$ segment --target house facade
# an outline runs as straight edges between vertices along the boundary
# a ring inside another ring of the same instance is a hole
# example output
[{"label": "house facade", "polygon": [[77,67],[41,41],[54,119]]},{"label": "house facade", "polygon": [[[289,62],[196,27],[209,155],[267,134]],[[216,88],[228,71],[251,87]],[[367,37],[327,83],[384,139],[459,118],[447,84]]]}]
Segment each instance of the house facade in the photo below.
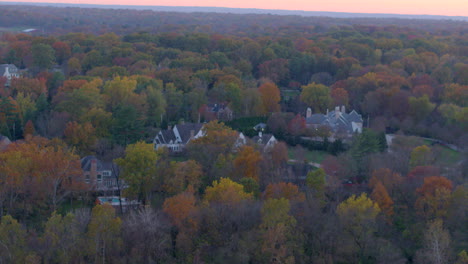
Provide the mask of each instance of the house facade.
[{"label": "house facade", "polygon": [[275,138],[273,134],[264,134],[264,133],[260,131],[258,135],[258,136],[253,137],[252,140],[257,144],[263,147],[263,151],[268,151],[272,149],[274,145],[278,142],[276,138]]},{"label": "house facade", "polygon": [[[103,162],[98,159],[94,156],[87,156],[81,159],[81,166],[83,171],[85,182],[90,188],[90,190],[99,191],[118,191],[119,188],[116,175],[114,175],[117,169],[117,167],[111,162]],[[120,187],[122,187],[124,183],[120,182]]]},{"label": "house facade", "polygon": [[18,68],[15,65],[11,64],[1,64],[0,67],[0,77],[5,77],[7,81],[5,85],[8,86],[10,85],[11,81],[13,78],[17,78],[20,76]]},{"label": "house facade", "polygon": [[162,130],[157,134],[153,140],[154,148],[156,150],[164,147],[168,148],[171,152],[175,153],[183,151],[185,147],[191,140],[204,136],[203,128],[203,124],[197,123],[186,123],[176,125],[172,128],[166,130]]},{"label": "house facade", "polygon": [[325,114],[312,114],[310,107],[307,109],[306,118],[306,126],[309,128],[317,128],[321,126],[326,126],[330,128],[334,135],[340,137],[347,136],[351,136],[355,133],[362,133],[363,124],[363,120],[361,115],[354,110],[353,109],[350,113],[346,113],[345,106],[336,106],[333,111],[329,111]]},{"label": "house facade", "polygon": [[7,147],[11,142],[8,137],[4,136],[0,134],[0,151],[1,151],[7,148]]}]

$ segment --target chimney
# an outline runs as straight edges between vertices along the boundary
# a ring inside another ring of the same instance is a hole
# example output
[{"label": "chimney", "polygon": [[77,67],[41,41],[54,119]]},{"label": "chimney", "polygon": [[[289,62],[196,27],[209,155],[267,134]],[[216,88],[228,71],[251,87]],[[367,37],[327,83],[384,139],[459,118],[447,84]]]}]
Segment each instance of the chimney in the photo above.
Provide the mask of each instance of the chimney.
[{"label": "chimney", "polygon": [[341,107],[341,113],[344,114],[346,113],[345,110],[346,112],[345,107],[343,104]]},{"label": "chimney", "polygon": [[94,183],[95,182],[97,181],[97,161],[95,158],[91,160],[90,175],[90,177]]},{"label": "chimney", "polygon": [[193,138],[195,134],[194,133],[195,131],[194,130],[190,130],[190,139],[194,139]]},{"label": "chimney", "polygon": [[263,133],[262,135],[262,131],[259,131],[259,136],[261,140]]},{"label": "chimney", "polygon": [[335,118],[337,118],[338,119],[340,115],[340,108],[341,107],[337,106],[335,108]]},{"label": "chimney", "polygon": [[308,107],[306,113],[306,118],[307,118],[311,117],[312,111],[310,107]]}]

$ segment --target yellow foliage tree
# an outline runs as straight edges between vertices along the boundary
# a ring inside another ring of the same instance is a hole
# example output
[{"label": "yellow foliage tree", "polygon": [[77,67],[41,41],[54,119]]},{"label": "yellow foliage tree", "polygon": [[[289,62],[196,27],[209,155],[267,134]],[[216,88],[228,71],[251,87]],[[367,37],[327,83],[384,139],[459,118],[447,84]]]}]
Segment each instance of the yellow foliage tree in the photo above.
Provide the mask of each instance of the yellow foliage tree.
[{"label": "yellow foliage tree", "polygon": [[206,202],[213,203],[224,203],[229,205],[233,205],[237,204],[243,200],[252,199],[253,195],[244,191],[244,186],[231,180],[227,178],[222,178],[218,181],[214,181],[212,185],[207,187],[205,191],[205,195],[204,198]]}]

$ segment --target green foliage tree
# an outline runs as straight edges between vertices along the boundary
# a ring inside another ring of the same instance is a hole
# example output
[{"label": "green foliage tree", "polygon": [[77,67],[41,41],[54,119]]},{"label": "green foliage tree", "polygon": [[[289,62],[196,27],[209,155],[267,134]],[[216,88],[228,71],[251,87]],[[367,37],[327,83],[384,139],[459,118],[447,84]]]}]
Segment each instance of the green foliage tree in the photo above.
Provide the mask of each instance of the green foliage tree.
[{"label": "green foliage tree", "polygon": [[158,175],[157,162],[160,156],[154,149],[152,144],[148,144],[141,141],[127,146],[125,152],[125,156],[116,160],[116,162],[121,168],[121,177],[130,186],[125,191],[130,195],[137,198],[145,204],[149,203],[151,199],[150,195]]},{"label": "green foliage tree", "polygon": [[118,261],[122,245],[121,232],[121,228],[122,222],[120,218],[115,216],[115,211],[113,207],[107,203],[103,205],[96,205],[92,210],[91,217],[86,235],[89,242],[87,243],[90,260],[91,258],[96,263],[105,263]]},{"label": "green foliage tree", "polygon": [[302,91],[300,97],[301,101],[305,103],[312,108],[314,113],[324,113],[331,103],[330,88],[322,84],[312,83],[302,87]]},{"label": "green foliage tree", "polygon": [[0,260],[5,263],[24,263],[25,259],[27,255],[26,246],[26,232],[20,224],[14,218],[9,215],[1,216],[0,227]]},{"label": "green foliage tree", "polygon": [[41,43],[37,43],[32,46],[31,49],[33,61],[34,66],[38,67],[41,71],[42,70],[50,69],[55,62],[55,52],[54,50],[50,45]]},{"label": "green foliage tree", "polygon": [[260,225],[260,231],[262,240],[261,249],[261,258],[266,263],[276,262],[277,261],[281,263],[295,263],[295,255],[300,249],[298,242],[301,241],[300,236],[295,230],[297,223],[296,219],[289,214],[290,208],[290,201],[284,198],[279,199],[269,199],[265,202],[261,211],[262,217],[262,222]]}]

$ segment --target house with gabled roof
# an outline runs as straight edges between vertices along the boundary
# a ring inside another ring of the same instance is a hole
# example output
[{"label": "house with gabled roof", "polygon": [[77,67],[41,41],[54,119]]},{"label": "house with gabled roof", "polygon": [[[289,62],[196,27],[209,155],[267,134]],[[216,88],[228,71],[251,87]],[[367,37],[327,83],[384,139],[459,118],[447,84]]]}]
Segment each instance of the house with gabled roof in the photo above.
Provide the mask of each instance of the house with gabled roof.
[{"label": "house with gabled roof", "polygon": [[271,149],[278,141],[277,140],[274,136],[273,134],[264,134],[261,130],[258,135],[259,136],[254,136],[252,139],[253,142],[259,145],[263,148],[263,151],[267,151]]},{"label": "house with gabled roof", "polygon": [[105,162],[100,160],[94,156],[86,156],[81,159],[81,167],[83,171],[85,182],[90,188],[90,190],[97,191],[117,191],[126,187],[125,183],[122,181],[118,182],[117,175],[118,171],[118,167],[112,162]]},{"label": "house with gabled roof", "polygon": [[197,138],[204,136],[203,124],[199,123],[185,123],[183,124],[178,124],[173,127],[166,130],[162,130],[157,134],[153,140],[155,150],[163,147],[167,147],[172,153],[181,152],[190,141]]},{"label": "house with gabled roof", "polygon": [[362,133],[363,124],[363,120],[361,115],[354,110],[353,109],[350,113],[346,113],[345,106],[336,106],[334,111],[329,111],[325,114],[312,114],[310,108],[307,109],[306,118],[306,126],[309,128],[317,128],[321,126],[326,126],[330,128],[333,133],[337,136],[351,136],[355,133]]},{"label": "house with gabled roof", "polygon": [[0,67],[0,77],[5,77],[7,81],[5,85],[8,86],[10,85],[12,79],[20,77],[19,71],[18,69],[15,65],[11,64],[1,64]]}]

